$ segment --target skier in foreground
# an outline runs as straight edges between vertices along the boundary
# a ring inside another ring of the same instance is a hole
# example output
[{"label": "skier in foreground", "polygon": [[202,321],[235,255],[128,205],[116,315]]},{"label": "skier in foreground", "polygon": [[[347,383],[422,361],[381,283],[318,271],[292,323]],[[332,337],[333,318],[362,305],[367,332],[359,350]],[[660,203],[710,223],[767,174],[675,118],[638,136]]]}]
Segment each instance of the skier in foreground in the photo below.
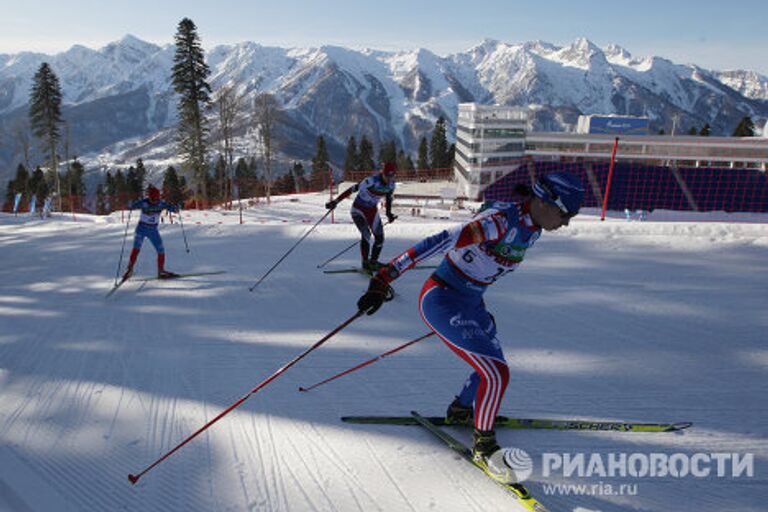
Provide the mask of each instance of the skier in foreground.
[{"label": "skier in foreground", "polygon": [[[390,224],[398,217],[392,213],[392,195],[396,186],[394,179],[396,172],[396,167],[394,163],[387,161],[380,173],[369,176],[359,183],[346,190],[335,199],[326,203],[326,208],[333,209],[343,200],[354,192],[358,192],[351,208],[351,217],[361,235],[360,245],[362,260],[362,268],[367,271],[374,272],[382,266],[378,261],[384,242],[383,226],[378,211],[378,205],[381,198],[385,196],[386,216]],[[372,250],[370,244],[371,234],[373,234],[374,240]]]},{"label": "skier in foreground", "polygon": [[559,172],[542,176],[533,187],[519,186],[515,190],[523,197],[518,202],[491,202],[471,222],[451,230],[446,230],[426,238],[396,257],[378,271],[370,281],[368,290],[357,302],[359,310],[372,314],[380,308],[390,283],[419,262],[441,252],[448,251],[439,267],[425,283],[420,294],[419,309],[424,321],[443,341],[453,351],[474,369],[459,394],[449,406],[446,415],[446,423],[468,423],[473,416],[474,427],[472,453],[476,463],[491,477],[503,483],[510,483],[510,471],[495,437],[494,422],[509,380],[509,370],[496,335],[496,326],[492,315],[486,311],[483,295],[486,289],[501,276],[514,270],[522,261],[526,252],[540,236],[541,230],[552,231],[568,225],[571,218],[577,214],[584,195],[584,189],[579,179],[572,174]]},{"label": "skier in foreground", "polygon": [[141,209],[140,219],[136,227],[133,248],[129,258],[128,267],[123,276],[124,281],[131,277],[138,256],[145,237],[149,239],[157,252],[157,260],[158,278],[164,279],[178,277],[175,273],[165,270],[165,252],[163,242],[158,229],[158,224],[161,212],[165,210],[178,213],[178,206],[169,204],[160,198],[160,191],[152,185],[148,185],[146,198],[136,200],[130,203],[129,209]]}]

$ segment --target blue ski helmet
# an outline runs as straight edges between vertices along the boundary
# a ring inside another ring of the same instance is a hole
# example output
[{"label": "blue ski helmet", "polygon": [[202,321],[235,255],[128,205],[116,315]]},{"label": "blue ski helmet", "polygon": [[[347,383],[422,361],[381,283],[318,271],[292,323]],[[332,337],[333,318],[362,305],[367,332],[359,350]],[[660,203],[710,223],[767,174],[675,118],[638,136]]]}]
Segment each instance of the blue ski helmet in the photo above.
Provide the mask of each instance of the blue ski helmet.
[{"label": "blue ski helmet", "polygon": [[573,174],[566,172],[555,172],[543,176],[537,181],[533,187],[534,195],[546,202],[558,206],[561,211],[571,217],[577,214],[581,205],[585,192],[581,180]]}]

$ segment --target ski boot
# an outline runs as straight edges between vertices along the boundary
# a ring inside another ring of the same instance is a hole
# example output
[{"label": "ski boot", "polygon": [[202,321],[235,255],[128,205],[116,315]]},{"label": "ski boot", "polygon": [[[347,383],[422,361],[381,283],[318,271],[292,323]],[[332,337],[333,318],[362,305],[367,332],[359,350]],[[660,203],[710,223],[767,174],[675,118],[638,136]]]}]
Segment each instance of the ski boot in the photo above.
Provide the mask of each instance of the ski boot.
[{"label": "ski boot", "polygon": [[158,279],[170,279],[179,277],[179,274],[165,270],[159,270],[158,273]]},{"label": "ski boot", "polygon": [[470,425],[473,417],[473,410],[472,406],[465,406],[460,403],[457,396],[448,407],[446,414],[445,425]]},{"label": "ski boot", "polygon": [[517,478],[513,469],[506,461],[504,450],[500,448],[496,440],[494,431],[480,431],[475,429],[473,435],[473,447],[472,449],[474,462],[490,477],[500,483],[507,485],[517,484]]},{"label": "ski boot", "polygon": [[126,281],[127,280],[133,275],[133,267],[131,266],[129,266],[125,272],[122,277],[122,281]]}]

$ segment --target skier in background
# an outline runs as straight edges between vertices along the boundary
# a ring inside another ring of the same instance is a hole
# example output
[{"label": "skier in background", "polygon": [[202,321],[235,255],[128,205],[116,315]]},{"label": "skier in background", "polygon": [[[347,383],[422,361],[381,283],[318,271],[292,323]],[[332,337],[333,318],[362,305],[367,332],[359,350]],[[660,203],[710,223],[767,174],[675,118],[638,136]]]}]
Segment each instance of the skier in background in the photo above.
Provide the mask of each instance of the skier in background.
[{"label": "skier in background", "polygon": [[[395,164],[388,161],[380,172],[369,176],[359,183],[346,190],[335,199],[326,203],[326,208],[333,209],[343,200],[354,192],[358,192],[351,208],[351,217],[361,235],[360,245],[363,269],[369,272],[374,272],[382,266],[378,261],[384,242],[384,236],[383,227],[378,209],[378,205],[382,197],[385,197],[385,205],[386,215],[389,223],[394,222],[397,216],[392,213],[392,196],[396,186],[395,180],[396,168]],[[372,234],[374,239],[372,249],[370,242]]]},{"label": "skier in background", "polygon": [[149,239],[157,252],[157,277],[163,279],[178,277],[178,274],[165,270],[165,252],[163,242],[158,229],[158,224],[161,212],[165,210],[179,212],[178,206],[169,204],[160,198],[160,191],[151,184],[147,189],[147,197],[133,201],[129,206],[129,210],[141,209],[140,219],[136,227],[133,248],[129,258],[128,267],[123,276],[123,280],[127,280],[132,275],[135,264],[145,237]]},{"label": "skier in background", "polygon": [[446,423],[474,423],[472,454],[476,462],[493,478],[503,483],[516,484],[495,437],[494,424],[509,378],[509,370],[496,335],[496,325],[493,316],[486,310],[483,295],[487,288],[503,275],[513,271],[522,261],[527,251],[539,237],[542,230],[553,231],[569,224],[570,219],[578,213],[584,194],[582,182],[572,174],[558,172],[542,176],[532,188],[524,185],[515,189],[519,196],[515,202],[489,202],[468,224],[427,237],[383,266],[370,281],[368,290],[357,302],[359,310],[372,314],[382,305],[389,283],[421,261],[441,252],[448,251],[439,267],[425,283],[420,294],[419,306],[423,321],[455,353],[470,365],[474,370],[447,410]]}]

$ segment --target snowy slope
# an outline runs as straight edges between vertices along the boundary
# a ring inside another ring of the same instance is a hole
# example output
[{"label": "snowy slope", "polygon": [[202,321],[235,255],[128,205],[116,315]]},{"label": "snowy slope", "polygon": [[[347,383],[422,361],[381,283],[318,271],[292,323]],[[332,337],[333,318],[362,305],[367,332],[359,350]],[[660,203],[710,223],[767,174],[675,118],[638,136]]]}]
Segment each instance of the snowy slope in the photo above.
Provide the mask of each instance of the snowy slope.
[{"label": "snowy slope", "polygon": [[[246,290],[321,216],[324,197],[309,195],[247,210],[243,226],[235,213],[185,212],[184,223],[192,252],[186,255],[179,225],[162,225],[170,268],[177,271],[227,270],[226,274],[168,282],[128,283],[109,300],[103,298],[114,276],[125,226],[121,218],[67,217],[44,221],[0,216],[0,511],[192,511],[515,510],[509,496],[417,427],[344,425],[337,418],[350,414],[442,413],[468,373],[468,367],[434,338],[306,394],[296,391],[426,332],[415,305],[426,272],[413,270],[394,284],[399,295],[374,316],[358,320],[131,486],[126,474],[140,471],[352,314],[367,282],[356,274],[325,275],[315,267],[356,238],[356,231],[340,207],[337,224],[322,224],[252,294]],[[485,298],[495,316],[513,375],[501,411],[515,416],[694,422],[694,427],[680,435],[525,431],[499,431],[501,444],[523,448],[536,460],[545,452],[630,453],[754,452],[754,478],[648,478],[637,480],[638,496],[543,496],[545,483],[582,483],[586,479],[532,477],[529,488],[554,511],[659,511],[764,511],[768,452],[768,351],[764,343],[768,320],[768,225],[761,216],[758,223],[694,222],[599,220],[586,214],[562,232],[544,235],[517,272],[498,283]],[[384,255],[391,256],[423,237],[469,216],[461,212],[449,220],[411,218],[400,210],[401,218],[388,229]],[[154,252],[148,244],[141,254],[137,274],[152,274]],[[352,251],[330,266],[340,268],[357,262]],[[468,441],[469,431],[455,430],[456,435]]]}]

